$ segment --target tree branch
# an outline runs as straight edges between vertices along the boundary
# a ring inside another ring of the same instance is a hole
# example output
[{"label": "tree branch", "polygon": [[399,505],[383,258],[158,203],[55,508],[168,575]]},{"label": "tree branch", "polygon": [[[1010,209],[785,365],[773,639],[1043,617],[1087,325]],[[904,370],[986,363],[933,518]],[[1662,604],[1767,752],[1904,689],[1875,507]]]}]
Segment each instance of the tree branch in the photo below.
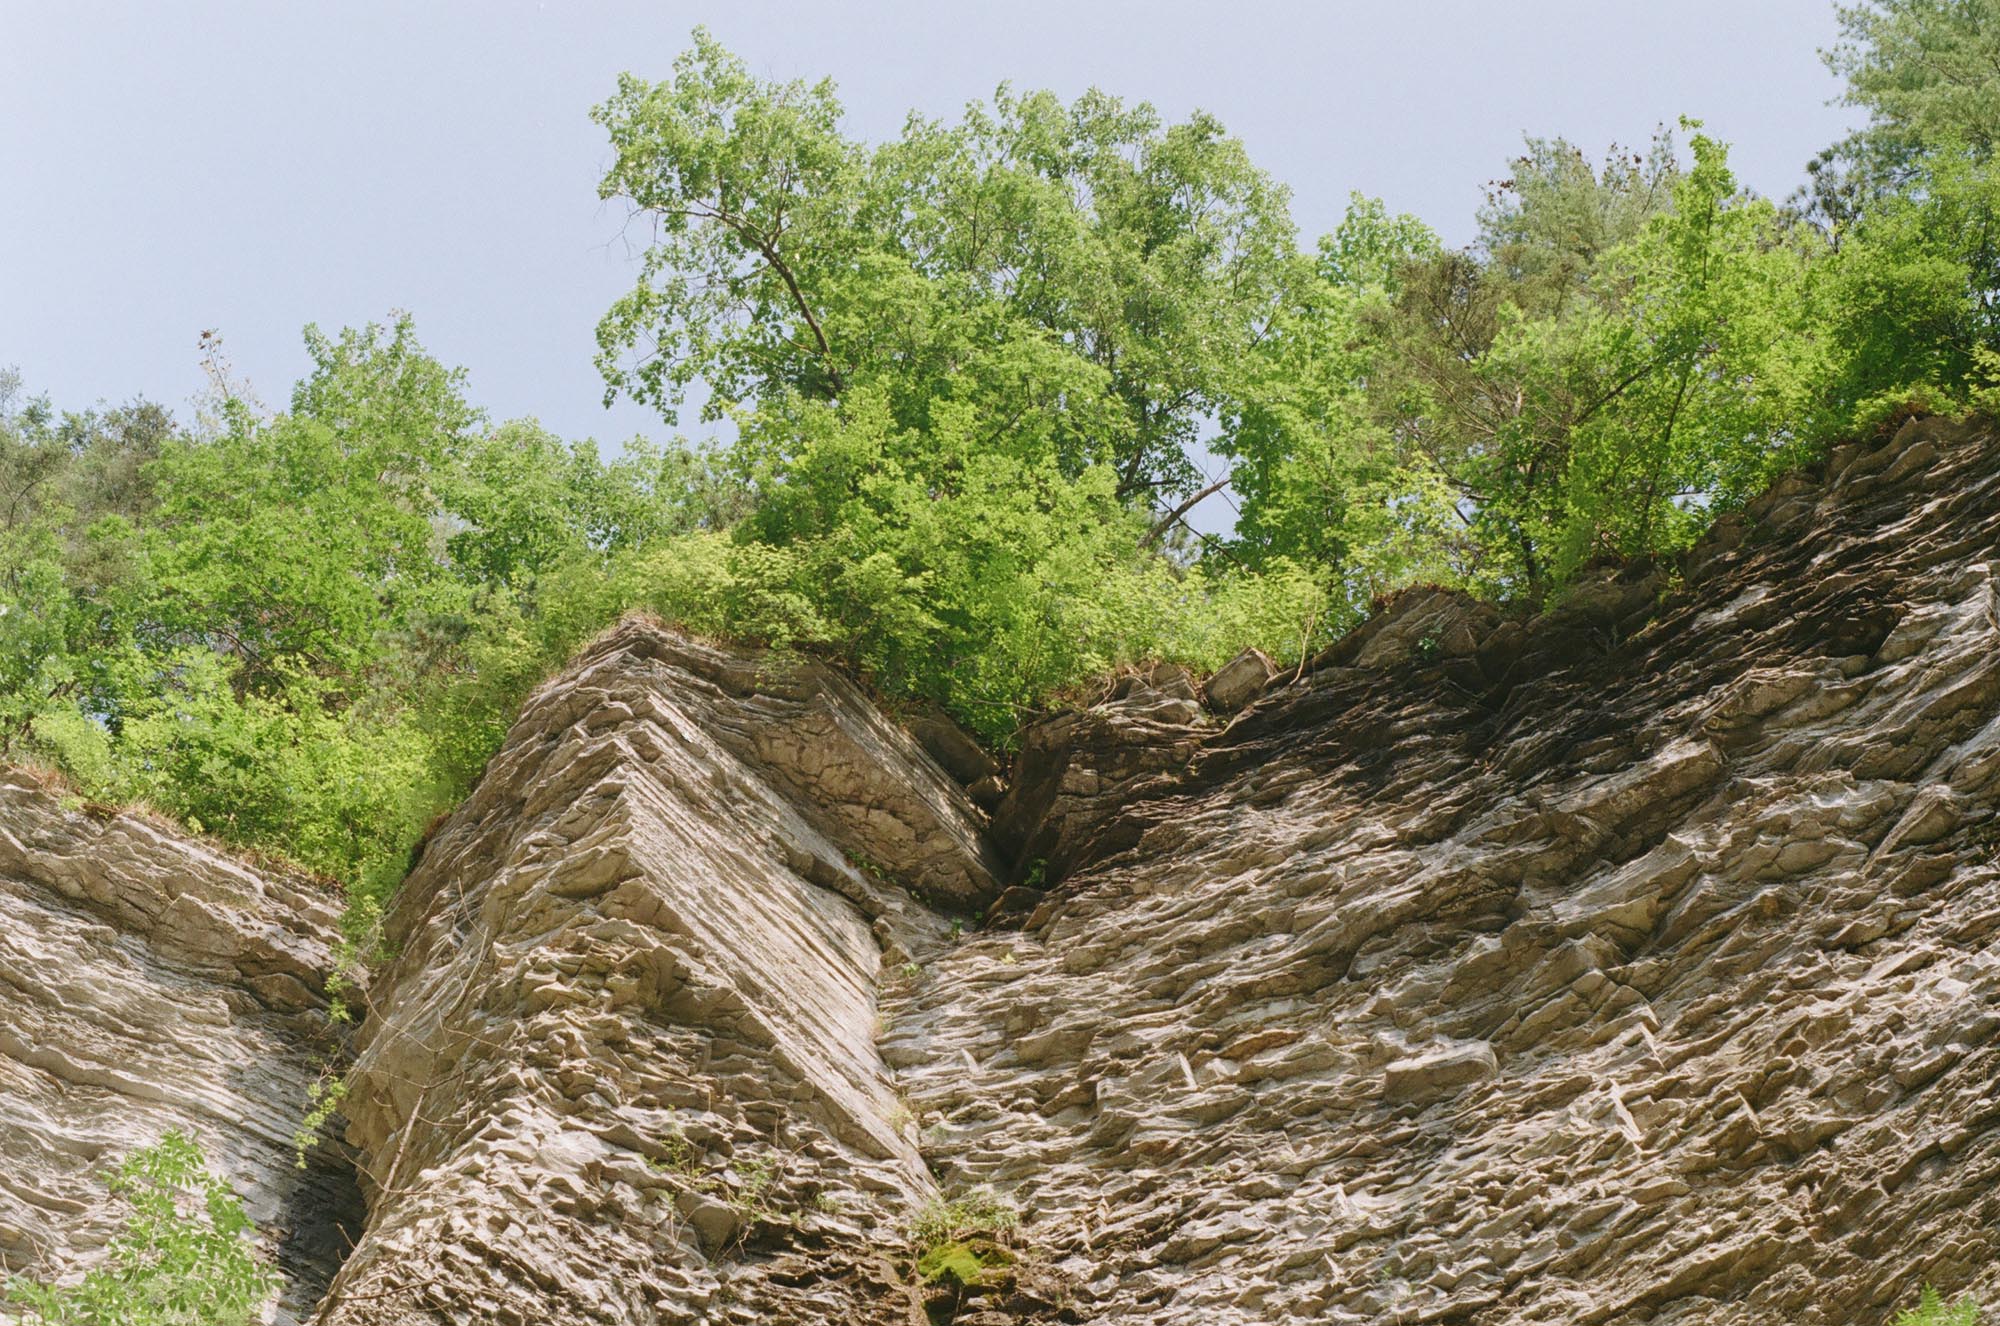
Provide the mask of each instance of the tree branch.
[{"label": "tree branch", "polygon": [[1153,547],[1171,526],[1182,519],[1192,508],[1230,483],[1230,476],[1225,476],[1195,493],[1155,523],[1138,545],[1142,549]]}]

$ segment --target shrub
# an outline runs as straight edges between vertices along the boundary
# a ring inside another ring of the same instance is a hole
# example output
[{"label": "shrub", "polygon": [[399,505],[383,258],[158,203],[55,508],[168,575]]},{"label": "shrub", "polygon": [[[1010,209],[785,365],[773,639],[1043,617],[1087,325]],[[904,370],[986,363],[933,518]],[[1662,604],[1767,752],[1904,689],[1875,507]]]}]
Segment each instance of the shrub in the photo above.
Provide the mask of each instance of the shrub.
[{"label": "shrub", "polygon": [[67,1286],[16,1277],[8,1282],[6,1300],[25,1309],[31,1319],[63,1326],[248,1326],[277,1289],[278,1275],[257,1258],[253,1227],[229,1185],[206,1171],[204,1155],[195,1140],[185,1132],[169,1131],[158,1143],[130,1154],[111,1177],[109,1187],[129,1207],[122,1232],[109,1244],[109,1263]]},{"label": "shrub", "polygon": [[1015,1228],[1020,1217],[1011,1204],[982,1188],[948,1201],[938,1197],[924,1207],[910,1223],[910,1238],[917,1248],[916,1275],[927,1284],[940,1284],[951,1280],[964,1289],[983,1284],[991,1272],[1011,1264],[1014,1259],[995,1237]]}]

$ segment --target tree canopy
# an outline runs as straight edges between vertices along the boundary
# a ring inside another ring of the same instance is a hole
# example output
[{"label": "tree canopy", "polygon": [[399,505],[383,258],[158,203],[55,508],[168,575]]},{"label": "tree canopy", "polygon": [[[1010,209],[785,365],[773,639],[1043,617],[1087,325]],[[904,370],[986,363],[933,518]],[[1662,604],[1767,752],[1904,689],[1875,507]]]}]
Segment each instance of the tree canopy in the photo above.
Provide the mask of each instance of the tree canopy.
[{"label": "tree canopy", "polygon": [[1452,249],[1424,222],[1357,195],[1331,235],[1301,241],[1285,193],[1211,115],[1179,120],[1097,90],[1071,101],[1005,87],[950,120],[914,116],[882,143],[851,135],[832,84],[764,81],[702,31],[659,82],[627,75],[593,113],[613,149],[600,192],[626,203],[643,245],[632,288],[605,312],[596,348],[607,391],[722,425],[714,442],[564,440],[531,419],[492,421],[469,401],[467,376],[426,352],[410,318],[305,338],[312,367],[275,412],[216,372],[213,397],[185,423],[147,402],[64,413],[0,375],[0,757],[53,764],[85,796],[137,801],[340,877],[362,899],[392,887],[427,821],[471,786],[529,688],[622,611],[649,610],[704,633],[829,654],[893,699],[933,702],[994,743],[1120,664],[1163,658],[1211,669],[1248,644],[1296,661],[1403,585],[1433,583],[1528,604],[1554,602],[1593,563],[1674,556],[1708,521],[1825,446],[1916,411],[1988,405],[2000,370],[2000,183],[1991,160],[1998,8],[1991,0],[1884,0],[1840,9],[1844,40],[1828,57],[1871,122],[1816,163],[1811,189],[1781,206],[1745,187],[1698,121],[1592,156],[1562,137],[1532,138],[1488,187],[1474,244]]},{"label": "tree canopy", "polygon": [[1209,115],[1167,125],[1153,108],[1093,91],[1068,106],[1050,94],[1001,90],[951,124],[912,116],[897,139],[873,147],[845,136],[833,85],[765,82],[701,30],[666,81],[621,78],[616,94],[593,112],[618,153],[600,192],[628,200],[652,233],[635,288],[613,306],[598,330],[607,388],[659,405],[670,421],[697,382],[713,419],[738,408],[837,403],[874,391],[894,428],[927,430],[952,413],[990,422],[994,445],[1047,452],[1068,479],[1103,464],[1115,474],[1117,495],[1188,493],[1200,482],[1187,450],[1236,398],[1235,363],[1269,331],[1295,260],[1286,194]]}]

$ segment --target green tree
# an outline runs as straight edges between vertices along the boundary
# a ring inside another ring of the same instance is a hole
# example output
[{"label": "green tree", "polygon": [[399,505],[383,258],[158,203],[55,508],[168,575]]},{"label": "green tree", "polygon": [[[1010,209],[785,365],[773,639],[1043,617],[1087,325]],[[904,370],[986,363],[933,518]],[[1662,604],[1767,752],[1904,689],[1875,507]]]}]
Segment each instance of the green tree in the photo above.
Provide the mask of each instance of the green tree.
[{"label": "green tree", "polygon": [[1269,330],[1294,242],[1284,194],[1208,115],[1167,126],[1152,109],[1093,92],[1068,107],[1048,94],[1000,93],[951,124],[913,117],[898,138],[873,150],[843,135],[833,85],[761,81],[700,30],[668,80],[656,84],[628,75],[596,113],[617,155],[600,192],[627,199],[654,230],[635,289],[612,306],[598,332],[607,389],[657,404],[670,419],[694,382],[706,384],[712,418],[738,407],[839,401],[858,387],[877,387],[899,427],[929,428],[933,410],[971,405],[999,446],[1015,433],[1048,440],[1070,478],[1096,463],[1113,467],[1121,499],[1194,491],[1199,475],[1184,451],[1232,400],[1234,363]]},{"label": "green tree", "polygon": [[1691,168],[1680,168],[1664,135],[1644,154],[1615,149],[1596,167],[1561,140],[1536,140],[1488,197],[1479,245],[1470,251],[1412,250],[1373,294],[1354,302],[1354,330],[1342,333],[1354,386],[1333,417],[1349,421],[1325,468],[1341,476],[1323,487],[1348,495],[1322,536],[1358,588],[1409,577],[1446,580],[1489,592],[1537,597],[1556,589],[1592,558],[1638,556],[1683,545],[1718,503],[1738,500],[1797,453],[1803,410],[1821,371],[1817,340],[1806,313],[1811,249],[1775,208],[1739,192],[1721,144],[1695,132]]},{"label": "green tree", "polygon": [[1847,82],[1843,102],[1868,112],[1868,124],[1818,155],[1808,166],[1808,183],[1796,200],[1804,214],[1838,235],[1874,206],[1922,192],[1933,156],[1964,156],[1981,163],[1991,158],[2000,128],[2000,4],[1992,0],[1865,0],[1836,6],[1842,39],[1821,54],[1828,67]]},{"label": "green tree", "polygon": [[1233,461],[1230,476],[1239,503],[1234,552],[1261,569],[1285,560],[1340,577],[1343,617],[1364,612],[1370,597],[1407,578],[1447,579],[1451,530],[1459,526],[1450,502],[1400,455],[1391,429],[1370,403],[1386,369],[1386,340],[1377,333],[1413,269],[1438,261],[1442,248],[1431,230],[1411,215],[1391,216],[1380,201],[1354,196],[1340,225],[1294,266],[1290,292],[1267,335],[1245,359],[1239,412],[1216,446]]},{"label": "green tree", "polygon": [[1838,246],[1814,266],[1812,295],[1831,356],[1824,411],[1830,432],[1852,424],[1855,411],[1875,396],[1917,400],[1929,393],[1949,400],[1976,376],[1979,354],[2000,344],[2000,170],[1963,152],[1939,153],[1928,160],[1922,185],[1883,196],[1843,232]]},{"label": "green tree", "polygon": [[1890,169],[1907,168],[1918,155],[1939,144],[1961,144],[1986,158],[2000,139],[2000,4],[1992,0],[1867,0],[1863,3],[1836,5],[1842,39],[1822,56],[1831,70],[1846,80],[1845,103],[1868,111],[1870,122],[1858,138],[1863,152]]},{"label": "green tree", "polygon": [[1004,88],[951,123],[913,116],[894,140],[872,147],[846,137],[832,85],[763,82],[702,31],[668,80],[653,84],[628,75],[596,114],[617,153],[601,192],[629,200],[654,229],[639,281],[600,324],[600,362],[609,388],[654,403],[669,419],[698,382],[708,389],[705,411],[738,426],[729,461],[749,501],[726,543],[695,537],[648,561],[660,574],[647,600],[667,614],[711,622],[717,603],[735,604],[737,632],[819,645],[854,662],[891,690],[943,701],[995,738],[1011,733],[1023,709],[1127,656],[1195,648],[1162,628],[1194,618],[1193,599],[1239,621],[1311,613],[1293,561],[1273,549],[1275,598],[1255,575],[1191,569],[1157,551],[1165,527],[1213,491],[1190,453],[1250,425],[1248,365],[1280,326],[1299,266],[1284,193],[1208,115],[1169,125],[1153,110],[1092,91],[1072,104]]}]

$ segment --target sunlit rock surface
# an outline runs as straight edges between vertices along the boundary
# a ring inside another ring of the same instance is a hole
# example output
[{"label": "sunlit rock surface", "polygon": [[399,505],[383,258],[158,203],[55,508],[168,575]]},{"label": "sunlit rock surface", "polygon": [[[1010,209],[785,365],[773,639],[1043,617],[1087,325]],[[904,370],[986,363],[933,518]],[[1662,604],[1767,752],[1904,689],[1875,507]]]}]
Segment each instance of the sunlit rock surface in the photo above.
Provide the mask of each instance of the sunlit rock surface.
[{"label": "sunlit rock surface", "polygon": [[908,1321],[917,1295],[892,1262],[903,1223],[936,1192],[876,1044],[884,968],[945,943],[948,924],[930,909],[978,912],[999,890],[981,816],[958,787],[848,681],[818,665],[712,648],[636,620],[606,636],[531,700],[474,795],[431,840],[387,923],[396,957],[377,978],[348,1110],[373,1204],[373,1220],[323,1310],[326,1322]]},{"label": "sunlit rock surface", "polygon": [[360,1223],[360,1201],[343,1167],[321,1152],[300,1171],[293,1142],[327,1043],[322,992],[335,933],[336,904],[307,885],[249,867],[138,816],[85,809],[62,799],[24,771],[0,768],[0,1279],[15,1271],[45,1279],[80,1272],[117,1229],[121,1210],[105,1191],[104,1176],[125,1154],[178,1127],[199,1138],[213,1170],[233,1182],[288,1283],[278,1321],[298,1320],[318,1299]]},{"label": "sunlit rock surface", "polygon": [[1076,1319],[1101,1322],[1885,1323],[1924,1281],[2000,1299],[2000,872],[2000,455],[1986,435],[1926,422],[1784,485],[1691,556],[1684,586],[1642,568],[1588,579],[1571,602],[1524,626],[1447,594],[1413,592],[1172,769],[1158,722],[1111,707],[1025,749],[1061,775],[1036,847],[1064,876],[1015,932],[979,934],[929,960],[915,989],[888,1000],[885,1044],[940,1184],[987,1183],[1014,1195],[1045,1255],[1073,1282]]}]

